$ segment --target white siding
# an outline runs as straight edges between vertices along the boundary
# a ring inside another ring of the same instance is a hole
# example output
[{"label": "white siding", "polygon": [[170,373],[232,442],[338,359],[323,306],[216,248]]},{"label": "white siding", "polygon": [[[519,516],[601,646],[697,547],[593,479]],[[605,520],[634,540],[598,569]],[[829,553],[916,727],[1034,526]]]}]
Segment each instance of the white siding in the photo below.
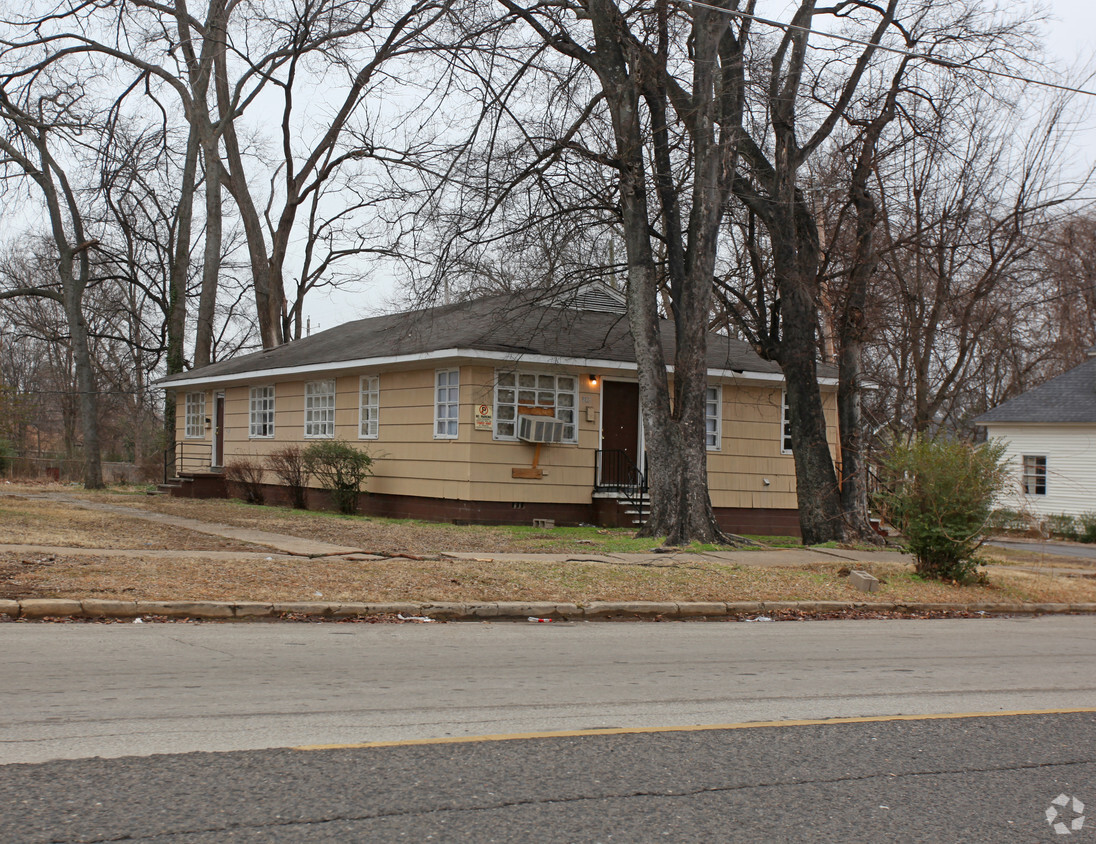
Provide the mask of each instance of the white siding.
[{"label": "white siding", "polygon": [[[1096,425],[1038,425],[998,424],[987,426],[988,438],[1004,440],[1007,445],[1006,457],[1009,461],[1012,483],[1000,500],[1000,505],[1011,509],[1026,510],[1035,516],[1043,517],[1062,513],[1076,515],[1087,512],[1096,512]],[[1024,494],[1020,485],[1023,455],[1045,456],[1047,463],[1046,495]]]}]

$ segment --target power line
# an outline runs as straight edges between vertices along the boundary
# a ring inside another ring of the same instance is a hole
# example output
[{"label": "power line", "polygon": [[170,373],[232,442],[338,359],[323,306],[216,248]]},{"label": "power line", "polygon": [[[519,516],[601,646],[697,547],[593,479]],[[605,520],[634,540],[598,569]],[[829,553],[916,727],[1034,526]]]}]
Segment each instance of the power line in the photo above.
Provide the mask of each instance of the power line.
[{"label": "power line", "polygon": [[870,47],[886,52],[923,61],[943,67],[955,69],[971,69],[981,73],[1037,86],[1050,88],[1066,92],[1096,97],[1095,91],[1028,77],[1017,74],[985,68],[981,68],[926,54],[878,44],[847,36],[765,18],[745,12],[723,8],[695,0],[681,0],[690,5],[753,21],[784,30],[795,30],[861,46]]}]

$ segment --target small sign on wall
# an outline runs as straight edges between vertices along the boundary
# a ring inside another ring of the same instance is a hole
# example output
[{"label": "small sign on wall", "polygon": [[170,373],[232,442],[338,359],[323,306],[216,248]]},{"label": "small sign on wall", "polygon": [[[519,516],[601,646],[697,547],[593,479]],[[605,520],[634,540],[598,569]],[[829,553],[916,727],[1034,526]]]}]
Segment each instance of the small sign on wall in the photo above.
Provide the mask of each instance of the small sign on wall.
[{"label": "small sign on wall", "polygon": [[479,404],[475,406],[474,425],[475,430],[492,430],[493,411],[491,406],[487,404]]}]

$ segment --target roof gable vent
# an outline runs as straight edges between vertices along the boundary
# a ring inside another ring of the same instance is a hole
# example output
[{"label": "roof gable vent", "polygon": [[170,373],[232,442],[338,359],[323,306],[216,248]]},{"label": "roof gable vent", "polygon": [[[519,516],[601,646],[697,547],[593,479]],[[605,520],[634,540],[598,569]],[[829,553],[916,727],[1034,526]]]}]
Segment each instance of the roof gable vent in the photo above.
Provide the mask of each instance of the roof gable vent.
[{"label": "roof gable vent", "polygon": [[589,282],[551,298],[546,302],[549,306],[573,308],[579,310],[626,314],[626,301],[623,294],[608,285],[601,282]]}]

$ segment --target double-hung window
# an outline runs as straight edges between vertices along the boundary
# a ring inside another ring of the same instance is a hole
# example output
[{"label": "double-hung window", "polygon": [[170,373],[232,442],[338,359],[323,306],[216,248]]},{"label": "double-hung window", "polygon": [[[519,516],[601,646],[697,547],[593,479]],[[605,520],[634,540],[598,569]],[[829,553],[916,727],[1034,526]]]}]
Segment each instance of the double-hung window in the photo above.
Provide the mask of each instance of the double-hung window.
[{"label": "double-hung window", "polygon": [[335,379],[327,380],[305,382],[305,393],[304,437],[309,438],[333,438],[335,430]]},{"label": "double-hung window", "polygon": [[1023,463],[1022,484],[1024,493],[1030,495],[1047,495],[1047,456],[1024,455],[1022,459]]},{"label": "double-hung window", "polygon": [[721,433],[721,386],[706,388],[705,418],[706,424],[706,444],[708,450],[719,450]]},{"label": "double-hung window", "polygon": [[522,407],[551,410],[554,417],[564,423],[563,442],[577,443],[576,415],[578,382],[576,376],[519,371],[498,371],[495,377],[494,439],[512,440],[517,438],[518,416]]},{"label": "double-hung window", "polygon": [[185,399],[185,437],[191,439],[202,439],[205,435],[205,392],[187,392]]},{"label": "double-hung window", "polygon": [[379,376],[362,376],[360,380],[359,403],[359,438],[366,439],[377,439],[379,432]]},{"label": "double-hung window", "polygon": [[435,424],[434,435],[435,439],[455,439],[458,435],[459,389],[459,370],[436,370],[435,393]]},{"label": "double-hung window", "polygon": [[274,386],[250,387],[249,406],[249,438],[270,438],[274,437],[275,411],[275,393]]},{"label": "double-hung window", "polygon": [[787,392],[783,390],[782,395],[781,430],[781,454],[792,454],[792,440],[790,414]]}]

